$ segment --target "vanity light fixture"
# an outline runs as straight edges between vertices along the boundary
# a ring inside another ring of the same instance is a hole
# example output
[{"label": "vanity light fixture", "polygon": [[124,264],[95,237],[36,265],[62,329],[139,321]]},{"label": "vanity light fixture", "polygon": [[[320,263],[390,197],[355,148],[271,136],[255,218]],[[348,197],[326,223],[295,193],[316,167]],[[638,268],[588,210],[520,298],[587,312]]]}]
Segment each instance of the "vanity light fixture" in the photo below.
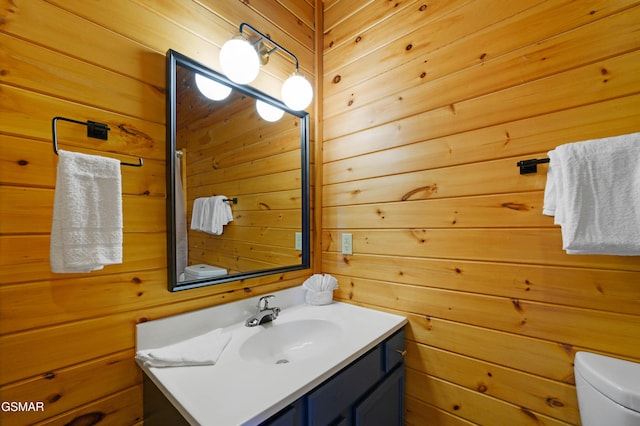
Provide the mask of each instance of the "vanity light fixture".
[{"label": "vanity light fixture", "polygon": [[211,79],[200,74],[196,73],[195,78],[196,85],[201,93],[208,98],[215,101],[220,101],[226,99],[232,90],[229,86],[219,83]]},{"label": "vanity light fixture", "polygon": [[[313,90],[311,84],[299,71],[299,64],[296,56],[248,24],[243,22],[239,27],[239,33],[223,45],[220,54],[220,62],[222,70],[229,79],[240,84],[250,84],[257,76],[261,65],[266,65],[272,53],[279,50],[292,58],[295,64],[295,71],[283,84],[281,93],[282,99],[286,106],[295,111],[300,111],[309,106],[313,97]],[[243,33],[245,26],[261,37],[255,42],[251,43]],[[270,50],[267,44],[274,45]]]}]

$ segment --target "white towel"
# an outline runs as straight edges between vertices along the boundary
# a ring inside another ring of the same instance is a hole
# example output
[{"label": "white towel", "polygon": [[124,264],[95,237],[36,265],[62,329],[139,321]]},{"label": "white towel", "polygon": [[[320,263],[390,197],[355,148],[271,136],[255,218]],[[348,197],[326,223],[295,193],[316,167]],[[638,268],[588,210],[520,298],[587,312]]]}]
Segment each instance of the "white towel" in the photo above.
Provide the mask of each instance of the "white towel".
[{"label": "white towel", "polygon": [[207,232],[217,235],[221,235],[223,232],[223,227],[233,220],[233,216],[231,210],[230,203],[225,201],[225,200],[229,199],[225,196],[215,196],[210,198],[210,203],[212,204],[211,213],[212,214],[211,221],[206,231]]},{"label": "white towel", "polygon": [[192,230],[201,231],[203,227],[203,218],[208,214],[205,211],[209,206],[207,202],[208,197],[201,197],[195,199],[193,203],[192,214],[191,222],[190,227]]},{"label": "white towel", "polygon": [[231,334],[222,332],[221,328],[210,332],[187,340],[163,347],[154,349],[137,351],[136,357],[148,367],[172,367],[185,366],[214,365],[217,361],[231,339]]},{"label": "white towel", "polygon": [[555,215],[554,223],[561,225],[563,244],[563,248],[570,254],[587,254],[640,255],[640,133],[562,145],[549,152],[550,164],[545,190],[543,213],[547,215]]},{"label": "white towel", "polygon": [[123,220],[122,215],[122,196],[120,162],[116,159],[60,150],[57,171],[50,248],[50,260],[52,273],[82,273],[102,269],[105,265],[122,263]]},{"label": "white towel", "polygon": [[191,229],[204,232],[215,235],[221,235],[223,232],[223,227],[233,220],[233,216],[230,205],[224,201],[228,198],[225,196],[213,196],[211,197],[203,197],[195,199],[194,202],[192,214]]}]

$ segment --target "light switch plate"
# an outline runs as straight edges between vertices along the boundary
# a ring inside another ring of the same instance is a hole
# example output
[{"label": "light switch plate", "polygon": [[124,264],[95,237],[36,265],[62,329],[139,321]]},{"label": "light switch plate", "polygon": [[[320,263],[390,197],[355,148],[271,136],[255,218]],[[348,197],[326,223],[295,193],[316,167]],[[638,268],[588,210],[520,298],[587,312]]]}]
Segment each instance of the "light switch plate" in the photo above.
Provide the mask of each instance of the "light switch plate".
[{"label": "light switch plate", "polygon": [[300,232],[296,232],[295,235],[295,250],[302,250],[302,233]]},{"label": "light switch plate", "polygon": [[342,254],[353,254],[353,249],[352,234],[348,233],[343,233],[342,236]]}]

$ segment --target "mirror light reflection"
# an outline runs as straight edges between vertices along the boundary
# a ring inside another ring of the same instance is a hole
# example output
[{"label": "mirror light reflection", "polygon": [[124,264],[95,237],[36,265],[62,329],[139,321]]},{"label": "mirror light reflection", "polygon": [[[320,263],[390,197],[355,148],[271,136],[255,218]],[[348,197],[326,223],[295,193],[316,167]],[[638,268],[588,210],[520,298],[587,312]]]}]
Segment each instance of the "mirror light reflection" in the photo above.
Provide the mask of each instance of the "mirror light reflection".
[{"label": "mirror light reflection", "polygon": [[[307,113],[290,110],[281,102],[249,87],[236,85],[225,77],[176,52],[168,51],[168,117],[167,188],[169,289],[173,291],[300,269],[308,268],[310,263],[309,224],[308,117]],[[212,100],[223,96],[209,93],[204,97],[200,87],[203,82],[209,86],[224,86],[230,93],[222,100]],[[276,115],[264,119],[257,109],[264,107]]]},{"label": "mirror light reflection", "polygon": [[200,74],[195,74],[195,81],[198,88],[203,95],[212,100],[216,101],[220,101],[226,99],[232,91],[231,87],[228,86],[215,81]]}]

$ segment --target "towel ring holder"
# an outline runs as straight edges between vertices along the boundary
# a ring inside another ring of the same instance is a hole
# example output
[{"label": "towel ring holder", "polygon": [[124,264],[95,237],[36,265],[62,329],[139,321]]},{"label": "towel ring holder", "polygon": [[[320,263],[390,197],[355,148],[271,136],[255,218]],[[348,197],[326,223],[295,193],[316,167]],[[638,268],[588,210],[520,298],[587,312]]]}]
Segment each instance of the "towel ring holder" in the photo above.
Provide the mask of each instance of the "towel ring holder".
[{"label": "towel ring holder", "polygon": [[[52,119],[52,138],[53,150],[56,155],[59,155],[58,151],[57,130],[56,125],[58,120],[61,120],[87,126],[87,137],[89,137],[104,140],[108,140],[108,132],[110,129],[107,124],[102,123],[89,120],[85,122],[58,116]],[[143,162],[142,158],[138,158],[138,163],[129,163],[121,161],[121,165],[126,166],[139,167],[143,166]]]}]

